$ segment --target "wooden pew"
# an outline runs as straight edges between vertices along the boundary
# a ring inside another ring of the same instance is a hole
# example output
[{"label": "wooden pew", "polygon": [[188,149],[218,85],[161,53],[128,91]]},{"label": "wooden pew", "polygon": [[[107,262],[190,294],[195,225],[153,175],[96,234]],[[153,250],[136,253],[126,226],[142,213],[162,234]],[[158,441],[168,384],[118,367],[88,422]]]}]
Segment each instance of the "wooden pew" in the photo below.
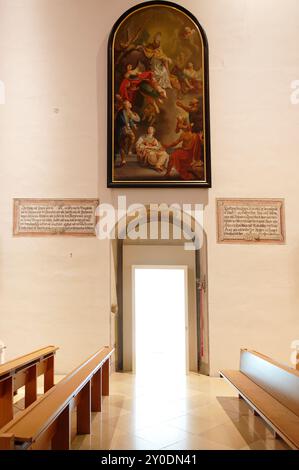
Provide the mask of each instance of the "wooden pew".
[{"label": "wooden pew", "polygon": [[299,371],[278,363],[270,358],[255,351],[251,351],[246,349],[241,349],[240,370],[228,370],[220,371],[220,376],[226,379],[237,391],[240,397],[246,401],[256,414],[260,415],[268,424],[273,429],[274,434],[279,436],[293,449],[299,449]]},{"label": "wooden pew", "polygon": [[77,434],[90,434],[91,424],[91,411],[101,411],[101,397],[109,394],[109,382],[110,358],[115,349],[108,347],[104,347],[89,358],[44,395],[26,409],[21,412],[9,423],[0,430],[0,450],[16,449],[45,450],[51,449],[56,450],[70,450],[71,434],[71,411],[77,407]]},{"label": "wooden pew", "polygon": [[20,387],[25,386],[25,407],[30,406],[37,398],[37,377],[44,374],[44,393],[52,388],[54,384],[54,357],[56,352],[59,348],[52,346],[48,346],[0,365],[0,428],[13,418],[13,397]]}]

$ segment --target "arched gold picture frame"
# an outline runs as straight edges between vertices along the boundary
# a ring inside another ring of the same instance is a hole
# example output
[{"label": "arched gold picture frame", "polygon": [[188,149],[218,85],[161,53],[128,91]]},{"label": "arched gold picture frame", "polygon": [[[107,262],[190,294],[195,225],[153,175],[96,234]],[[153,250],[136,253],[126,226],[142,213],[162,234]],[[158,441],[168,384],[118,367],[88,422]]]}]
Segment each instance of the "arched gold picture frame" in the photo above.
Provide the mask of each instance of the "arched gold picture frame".
[{"label": "arched gold picture frame", "polygon": [[150,1],[133,7],[121,16],[112,29],[108,45],[108,187],[211,187],[210,129],[209,118],[208,44],[205,32],[195,17],[183,7],[170,2]]}]

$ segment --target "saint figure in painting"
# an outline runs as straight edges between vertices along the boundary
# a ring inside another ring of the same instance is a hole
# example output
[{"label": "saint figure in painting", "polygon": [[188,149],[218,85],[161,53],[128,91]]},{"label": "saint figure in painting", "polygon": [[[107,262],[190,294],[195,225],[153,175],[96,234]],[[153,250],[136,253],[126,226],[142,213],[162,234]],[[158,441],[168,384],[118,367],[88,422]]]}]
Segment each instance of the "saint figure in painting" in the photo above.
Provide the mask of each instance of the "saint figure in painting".
[{"label": "saint figure in painting", "polygon": [[162,50],[161,41],[162,36],[160,32],[155,35],[153,42],[148,44],[147,46],[143,47],[143,51],[145,55],[150,61],[150,66],[156,80],[159,85],[164,89],[172,88],[170,78],[169,67],[172,61]]},{"label": "saint figure in painting", "polygon": [[122,108],[118,112],[116,119],[116,136],[115,143],[116,148],[119,152],[121,157],[121,164],[122,166],[126,164],[127,157],[132,154],[133,145],[136,139],[134,130],[138,129],[136,123],[140,122],[140,118],[138,114],[132,111],[132,105],[130,101],[126,100],[123,103]]},{"label": "saint figure in painting", "polygon": [[157,171],[161,173],[166,172],[169,160],[169,155],[162,146],[160,142],[154,137],[155,131],[154,127],[150,126],[147,131],[147,133],[139,138],[136,144],[136,150],[138,159],[143,165],[147,165],[153,168]]},{"label": "saint figure in painting", "polygon": [[183,180],[192,180],[196,179],[195,169],[201,166],[200,154],[200,150],[202,138],[202,134],[196,134],[192,132],[192,127],[186,118],[178,118],[176,132],[181,134],[172,144],[164,144],[165,149],[180,147],[172,151],[169,162],[166,176],[170,176],[171,174],[176,172]]}]

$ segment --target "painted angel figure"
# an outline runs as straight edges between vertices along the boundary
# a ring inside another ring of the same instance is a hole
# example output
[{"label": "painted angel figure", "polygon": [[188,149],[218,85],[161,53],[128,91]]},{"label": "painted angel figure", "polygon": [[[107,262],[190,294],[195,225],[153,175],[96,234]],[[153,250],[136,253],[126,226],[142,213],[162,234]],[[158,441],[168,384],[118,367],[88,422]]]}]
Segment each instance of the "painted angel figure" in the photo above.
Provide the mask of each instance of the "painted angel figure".
[{"label": "painted angel figure", "polygon": [[141,46],[146,57],[146,58],[150,60],[150,66],[156,80],[160,87],[164,89],[172,88],[170,78],[169,65],[173,62],[163,51],[161,44],[162,35],[161,33],[157,33],[154,38],[153,42],[148,44],[145,46]]}]

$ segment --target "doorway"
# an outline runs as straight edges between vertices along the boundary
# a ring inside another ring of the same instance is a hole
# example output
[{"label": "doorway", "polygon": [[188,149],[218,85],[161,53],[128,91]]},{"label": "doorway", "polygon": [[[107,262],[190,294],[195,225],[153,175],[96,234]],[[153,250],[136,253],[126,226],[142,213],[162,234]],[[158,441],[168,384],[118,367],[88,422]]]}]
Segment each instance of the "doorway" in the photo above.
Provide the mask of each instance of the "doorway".
[{"label": "doorway", "polygon": [[132,266],[133,334],[133,370],[139,376],[145,375],[150,376],[152,371],[157,376],[165,378],[175,375],[184,375],[189,371],[188,356],[188,266],[136,266]]}]

